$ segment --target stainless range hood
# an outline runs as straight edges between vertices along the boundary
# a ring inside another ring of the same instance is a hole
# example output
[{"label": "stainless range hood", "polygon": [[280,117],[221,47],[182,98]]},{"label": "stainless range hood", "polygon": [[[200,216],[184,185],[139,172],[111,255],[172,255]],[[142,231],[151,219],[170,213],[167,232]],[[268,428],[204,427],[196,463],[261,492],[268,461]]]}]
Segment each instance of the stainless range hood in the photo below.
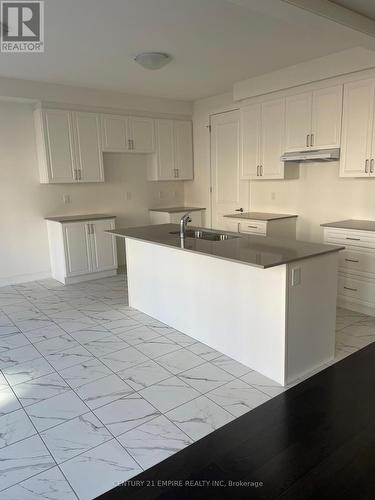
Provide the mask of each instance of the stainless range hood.
[{"label": "stainless range hood", "polygon": [[334,149],[325,149],[305,151],[285,153],[280,157],[281,161],[306,162],[330,161],[334,161],[340,159],[340,151],[339,147]]}]

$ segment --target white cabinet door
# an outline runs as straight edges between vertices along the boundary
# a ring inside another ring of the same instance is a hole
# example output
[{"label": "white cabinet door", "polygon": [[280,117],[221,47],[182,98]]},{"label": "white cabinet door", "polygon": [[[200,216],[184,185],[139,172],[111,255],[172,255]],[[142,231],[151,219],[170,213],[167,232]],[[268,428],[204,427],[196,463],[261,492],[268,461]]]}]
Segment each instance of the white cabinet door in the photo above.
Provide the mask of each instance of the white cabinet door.
[{"label": "white cabinet door", "polygon": [[156,121],[156,142],[157,154],[156,158],[157,166],[157,176],[158,180],[170,180],[176,178],[175,165],[174,131],[174,124],[172,120],[167,120],[161,119]]},{"label": "white cabinet door", "polygon": [[284,178],[284,162],[280,161],[280,157],[283,153],[285,148],[285,100],[281,98],[266,102],[261,104],[261,126],[260,149],[260,177],[257,179],[280,179]]},{"label": "white cabinet door", "polygon": [[69,223],[63,224],[63,234],[65,250],[66,270],[66,276],[72,276],[86,274],[92,272],[92,268],[90,254],[90,238],[88,232],[88,226],[86,222],[77,222],[73,223]]},{"label": "white cabinet door", "polygon": [[60,110],[43,110],[42,113],[43,140],[45,144],[45,150],[47,157],[48,182],[55,183],[68,183],[75,182],[75,178],[74,173],[77,168],[76,164],[74,142],[74,133],[73,128],[72,115],[70,111]]},{"label": "white cabinet door", "polygon": [[108,234],[103,231],[114,229],[115,225],[114,220],[100,220],[90,223],[91,228],[92,246],[92,264],[93,272],[103,271],[117,268],[117,255],[115,237]]},{"label": "white cabinet door", "polygon": [[343,114],[340,169],[340,177],[366,177],[369,175],[371,155],[371,148],[374,117],[374,100],[375,80],[371,79],[348,83],[344,87]]},{"label": "white cabinet door", "polygon": [[241,167],[240,154],[240,112],[238,110],[214,115],[211,118],[211,170],[212,192],[211,196],[212,210],[212,228],[224,228],[224,215],[232,213],[237,209],[242,208],[246,211],[249,203],[249,182],[240,180],[240,171]]},{"label": "white cabinet door", "polygon": [[241,170],[240,177],[245,180],[248,179],[259,178],[260,172],[260,139],[261,117],[261,106],[258,104],[242,107],[240,113],[241,145]]},{"label": "white cabinet door", "polygon": [[134,117],[129,117],[129,128],[128,137],[130,141],[130,147],[132,152],[141,153],[153,153],[155,149],[155,138],[154,121],[152,118]]},{"label": "white cabinet door", "polygon": [[128,152],[130,148],[129,138],[127,137],[128,131],[128,118],[123,116],[111,115],[102,115],[102,145],[103,151],[116,152]]},{"label": "white cabinet door", "polygon": [[79,171],[78,180],[86,182],[104,182],[103,162],[101,148],[100,131],[100,119],[99,115],[91,113],[75,113],[76,135],[78,166]]},{"label": "white cabinet door", "polygon": [[343,85],[336,86],[322,89],[313,92],[312,107],[312,127],[311,132],[310,147],[314,149],[329,148],[339,148],[340,144],[342,109],[342,103]]},{"label": "white cabinet door", "polygon": [[285,150],[288,152],[301,151],[309,149],[309,136],[311,133],[311,119],[312,97],[311,92],[291,96],[286,98],[286,137]]},{"label": "white cabinet door", "polygon": [[193,180],[193,151],[192,128],[192,123],[189,121],[174,121],[174,139],[176,177],[181,180]]}]

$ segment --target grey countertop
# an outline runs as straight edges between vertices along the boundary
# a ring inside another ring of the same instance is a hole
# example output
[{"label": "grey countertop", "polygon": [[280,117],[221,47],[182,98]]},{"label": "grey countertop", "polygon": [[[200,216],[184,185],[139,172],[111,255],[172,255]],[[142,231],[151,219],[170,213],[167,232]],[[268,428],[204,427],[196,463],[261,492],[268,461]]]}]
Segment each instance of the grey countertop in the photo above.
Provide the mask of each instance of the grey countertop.
[{"label": "grey countertop", "polygon": [[297,215],[287,214],[264,213],[260,212],[242,212],[244,213],[229,214],[224,216],[224,217],[249,220],[270,221],[274,220],[290,218],[294,218],[298,217]]},{"label": "grey countertop", "polygon": [[206,208],[202,207],[192,207],[186,206],[188,207],[181,206],[177,206],[179,207],[156,208],[149,209],[149,211],[159,212],[170,213],[189,212],[206,210]]},{"label": "grey countertop", "polygon": [[106,214],[78,214],[76,215],[53,216],[45,217],[45,221],[46,220],[63,223],[66,222],[75,222],[91,220],[112,219],[116,217],[114,215]]},{"label": "grey countertop", "polygon": [[[235,233],[228,233],[238,237],[223,241],[210,241],[201,239],[187,238],[182,243],[178,233],[179,226],[175,224],[163,224],[106,231],[119,237],[130,238],[192,252],[241,263],[261,268],[268,268],[328,253],[339,251],[345,247],[297,241],[290,239],[282,239],[259,236],[252,236]],[[177,232],[177,234],[170,233]]]},{"label": "grey countertop", "polygon": [[367,220],[358,220],[350,219],[346,220],[321,224],[321,226],[326,227],[340,228],[345,229],[349,229],[367,231],[375,231],[375,221]]}]

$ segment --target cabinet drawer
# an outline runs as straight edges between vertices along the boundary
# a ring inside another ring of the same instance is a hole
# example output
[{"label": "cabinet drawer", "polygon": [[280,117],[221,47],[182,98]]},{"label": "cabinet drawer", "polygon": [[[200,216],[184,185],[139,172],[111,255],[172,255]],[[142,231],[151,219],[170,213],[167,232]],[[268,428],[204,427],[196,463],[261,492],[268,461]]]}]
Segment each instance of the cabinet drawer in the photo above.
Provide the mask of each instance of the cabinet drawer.
[{"label": "cabinet drawer", "polygon": [[371,231],[339,230],[341,229],[330,229],[325,231],[325,241],[329,243],[334,243],[347,246],[362,247],[371,248],[375,248],[375,233]]},{"label": "cabinet drawer", "polygon": [[250,220],[245,222],[240,222],[239,227],[239,232],[243,233],[261,235],[266,236],[267,230],[267,223],[262,221],[254,221]]},{"label": "cabinet drawer", "polygon": [[339,267],[343,268],[349,272],[361,272],[375,274],[375,253],[364,253],[353,250],[346,250],[339,252]]},{"label": "cabinet drawer", "polygon": [[339,276],[338,285],[338,295],[374,304],[375,302],[375,284],[362,281],[356,279],[350,278],[343,276]]}]

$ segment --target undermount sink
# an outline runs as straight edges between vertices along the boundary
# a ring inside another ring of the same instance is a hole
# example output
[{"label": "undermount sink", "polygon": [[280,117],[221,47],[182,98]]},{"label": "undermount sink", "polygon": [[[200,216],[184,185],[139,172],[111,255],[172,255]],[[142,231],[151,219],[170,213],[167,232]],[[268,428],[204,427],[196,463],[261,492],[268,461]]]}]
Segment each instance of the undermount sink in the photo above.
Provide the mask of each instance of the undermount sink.
[{"label": "undermount sink", "polygon": [[[206,231],[198,230],[191,230],[189,229],[185,231],[185,237],[188,238],[202,239],[212,241],[223,241],[237,238],[240,236],[231,235],[223,233]],[[179,231],[174,231],[169,234],[179,235]]]}]

